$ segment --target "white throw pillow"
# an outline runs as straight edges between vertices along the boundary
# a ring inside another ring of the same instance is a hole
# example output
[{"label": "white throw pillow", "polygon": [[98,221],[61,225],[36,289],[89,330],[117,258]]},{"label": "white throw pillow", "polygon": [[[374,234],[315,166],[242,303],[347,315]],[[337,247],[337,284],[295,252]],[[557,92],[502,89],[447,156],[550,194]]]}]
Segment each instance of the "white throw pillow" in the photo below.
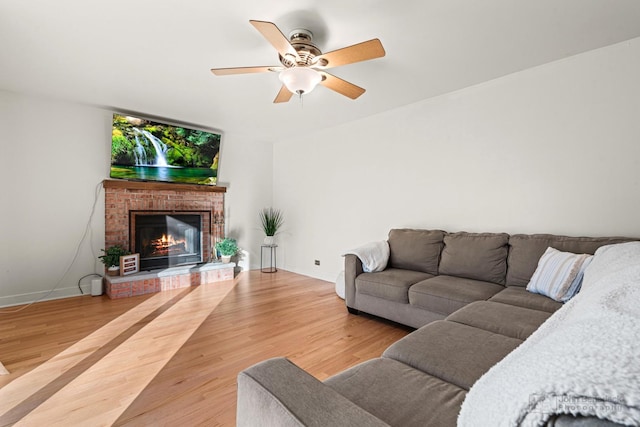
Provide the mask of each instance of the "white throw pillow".
[{"label": "white throw pillow", "polygon": [[526,289],[531,292],[541,294],[560,302],[566,302],[576,294],[579,290],[585,270],[591,261],[592,255],[584,254],[576,254],[568,252],[562,252],[551,247],[549,247],[539,260],[538,265]]}]

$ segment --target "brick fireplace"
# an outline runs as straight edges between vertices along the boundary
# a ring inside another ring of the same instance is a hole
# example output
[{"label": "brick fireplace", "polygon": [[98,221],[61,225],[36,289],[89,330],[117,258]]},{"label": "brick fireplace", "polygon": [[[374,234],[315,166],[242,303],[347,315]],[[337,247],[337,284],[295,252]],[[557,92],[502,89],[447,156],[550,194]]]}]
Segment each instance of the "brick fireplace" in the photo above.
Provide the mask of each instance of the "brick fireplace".
[{"label": "brick fireplace", "polygon": [[[182,233],[192,237],[188,253],[193,252],[195,246],[199,252],[188,257],[172,256],[164,256],[170,249],[155,256],[149,256],[149,260],[139,273],[122,277],[105,277],[106,293],[112,298],[118,298],[160,291],[164,289],[195,285],[213,281],[233,279],[233,264],[213,263],[215,257],[212,248],[216,241],[224,237],[224,187],[111,180],[104,180],[103,184],[105,191],[105,247],[120,245],[134,252],[140,251],[140,236],[136,247],[136,220],[152,218],[158,222],[163,215],[180,224],[191,221],[191,224],[176,229],[188,229]],[[184,249],[184,243],[179,242],[174,245]],[[149,240],[156,242],[149,236],[144,244],[149,245]],[[198,236],[191,235],[195,232],[188,227],[198,230]],[[169,237],[163,234],[162,239]],[[159,240],[159,235],[153,238]]]}]

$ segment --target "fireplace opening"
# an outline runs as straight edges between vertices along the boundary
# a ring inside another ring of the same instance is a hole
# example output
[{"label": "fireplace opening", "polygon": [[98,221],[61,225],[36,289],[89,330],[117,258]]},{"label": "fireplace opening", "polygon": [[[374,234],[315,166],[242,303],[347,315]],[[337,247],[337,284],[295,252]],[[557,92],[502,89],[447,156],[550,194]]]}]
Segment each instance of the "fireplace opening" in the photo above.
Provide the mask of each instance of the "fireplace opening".
[{"label": "fireplace opening", "polygon": [[152,214],[131,212],[131,235],[132,250],[140,255],[140,270],[199,263],[203,261],[202,244],[202,215],[198,213],[192,214],[164,214],[156,213]]}]

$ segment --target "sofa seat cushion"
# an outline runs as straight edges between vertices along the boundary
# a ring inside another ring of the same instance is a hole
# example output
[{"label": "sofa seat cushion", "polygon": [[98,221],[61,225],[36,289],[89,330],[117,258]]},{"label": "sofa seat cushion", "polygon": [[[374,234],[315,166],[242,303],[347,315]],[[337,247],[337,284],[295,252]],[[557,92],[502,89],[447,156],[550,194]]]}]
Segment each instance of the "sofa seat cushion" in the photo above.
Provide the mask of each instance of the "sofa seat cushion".
[{"label": "sofa seat cushion", "polygon": [[475,233],[459,232],[448,234],[444,237],[444,245],[438,270],[439,274],[468,278],[500,284],[504,284],[507,270],[507,260],[509,235],[504,233]]},{"label": "sofa seat cushion", "polygon": [[408,303],[408,289],[414,284],[429,278],[434,277],[430,274],[416,271],[391,268],[389,268],[383,271],[374,273],[365,273],[358,275],[355,282],[357,292],[391,301],[403,303]]},{"label": "sofa seat cushion", "polygon": [[559,309],[563,304],[555,301],[543,295],[532,293],[521,287],[515,286],[506,288],[490,298],[490,301],[522,307],[531,309],[544,311],[552,313]]},{"label": "sofa seat cushion", "polygon": [[488,299],[500,291],[505,290],[503,286],[492,283],[470,279],[441,275],[417,283],[410,287],[408,295],[410,304],[423,308],[429,311],[445,315],[448,315],[470,303],[475,301]]},{"label": "sofa seat cushion", "polygon": [[446,320],[463,324],[510,337],[525,340],[552,314],[545,311],[536,310],[490,301],[478,301],[470,304],[448,316]]},{"label": "sofa seat cushion", "polygon": [[391,359],[377,358],[363,363],[340,373],[324,381],[324,383],[370,413],[392,426],[454,426],[463,400],[467,391]]},{"label": "sofa seat cushion", "polygon": [[435,321],[413,332],[395,343],[385,350],[383,356],[406,364],[445,381],[467,390],[489,369],[522,343],[522,340],[509,337],[451,321]]}]

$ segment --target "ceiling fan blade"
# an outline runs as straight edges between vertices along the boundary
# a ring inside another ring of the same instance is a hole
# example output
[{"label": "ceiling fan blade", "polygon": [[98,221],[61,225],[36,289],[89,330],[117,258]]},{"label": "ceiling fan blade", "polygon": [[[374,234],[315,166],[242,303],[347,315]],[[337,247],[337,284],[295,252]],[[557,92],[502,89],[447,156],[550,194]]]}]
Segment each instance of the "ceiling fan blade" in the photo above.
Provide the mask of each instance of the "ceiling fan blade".
[{"label": "ceiling fan blade", "polygon": [[287,89],[285,85],[283,85],[277,95],[273,102],[276,103],[281,103],[288,102],[291,98],[293,94]]},{"label": "ceiling fan blade", "polygon": [[317,57],[313,68],[325,69],[373,59],[385,56],[386,53],[379,39],[373,39],[368,41],[326,53]]},{"label": "ceiling fan blade", "polygon": [[322,72],[323,80],[319,83],[328,88],[352,99],[356,99],[366,91],[365,89],[346,81],[326,72]]},{"label": "ceiling fan blade", "polygon": [[222,68],[217,68],[211,69],[212,73],[219,76],[226,75],[240,74],[259,73],[274,71],[273,72],[279,71],[284,67],[278,66],[257,66],[253,67],[244,67]]},{"label": "ceiling fan blade", "polygon": [[283,57],[292,56],[297,61],[301,60],[300,59],[297,52],[286,37],[274,23],[264,21],[250,20],[250,22],[265,38],[278,52]]}]

